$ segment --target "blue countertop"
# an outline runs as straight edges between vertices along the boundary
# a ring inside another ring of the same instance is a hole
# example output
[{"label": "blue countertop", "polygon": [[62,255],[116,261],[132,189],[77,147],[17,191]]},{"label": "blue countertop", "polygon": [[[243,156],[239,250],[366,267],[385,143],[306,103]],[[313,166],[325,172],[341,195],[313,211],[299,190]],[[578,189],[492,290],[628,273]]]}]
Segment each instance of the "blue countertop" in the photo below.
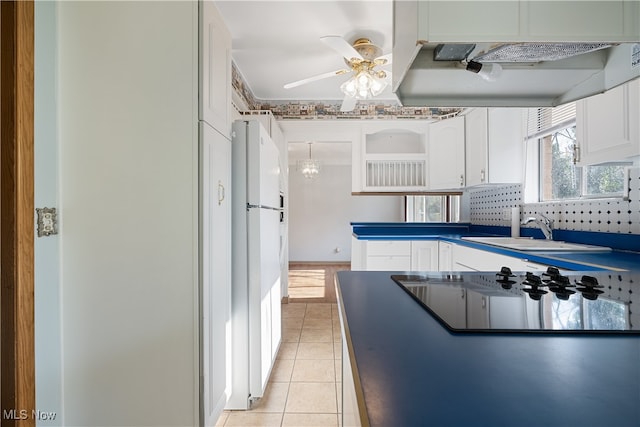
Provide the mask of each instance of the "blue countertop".
[{"label": "blue countertop", "polygon": [[[631,270],[640,269],[640,242],[640,236],[634,235],[612,235],[612,233],[599,233],[571,232],[560,230],[554,233],[565,239],[557,239],[568,241],[611,247],[615,250],[600,252],[575,252],[565,251],[559,252],[523,251],[501,248],[494,246],[462,240],[461,237],[506,236],[510,230],[505,227],[474,226],[468,223],[357,223],[351,223],[353,230],[353,236],[360,240],[443,240],[505,255],[528,259],[533,262],[550,265],[571,270],[601,270],[612,269]],[[523,236],[539,238],[542,234],[536,229],[522,229]],[[625,250],[616,249],[617,244]]]},{"label": "blue countertop", "polygon": [[391,272],[364,272],[347,271],[337,273],[337,287],[342,318],[349,333],[348,349],[351,360],[355,363],[370,426],[509,426],[564,427],[581,426],[636,427],[640,425],[640,335],[591,335],[461,334],[451,333],[390,279]]}]

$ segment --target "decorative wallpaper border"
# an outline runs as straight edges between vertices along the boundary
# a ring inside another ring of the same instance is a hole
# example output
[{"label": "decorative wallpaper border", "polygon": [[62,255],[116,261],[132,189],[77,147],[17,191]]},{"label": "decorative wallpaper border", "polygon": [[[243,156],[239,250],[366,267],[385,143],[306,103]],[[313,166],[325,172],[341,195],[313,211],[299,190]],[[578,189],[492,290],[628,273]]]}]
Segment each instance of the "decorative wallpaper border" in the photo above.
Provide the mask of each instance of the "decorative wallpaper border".
[{"label": "decorative wallpaper border", "polygon": [[385,120],[400,119],[443,119],[457,116],[463,110],[458,108],[410,107],[404,107],[391,104],[373,101],[359,101],[354,110],[350,112],[340,112],[341,100],[323,102],[303,101],[266,101],[256,99],[233,62],[232,65],[232,88],[241,100],[245,103],[249,110],[270,110],[277,120],[301,120],[318,119],[322,120],[357,119],[381,119]]}]

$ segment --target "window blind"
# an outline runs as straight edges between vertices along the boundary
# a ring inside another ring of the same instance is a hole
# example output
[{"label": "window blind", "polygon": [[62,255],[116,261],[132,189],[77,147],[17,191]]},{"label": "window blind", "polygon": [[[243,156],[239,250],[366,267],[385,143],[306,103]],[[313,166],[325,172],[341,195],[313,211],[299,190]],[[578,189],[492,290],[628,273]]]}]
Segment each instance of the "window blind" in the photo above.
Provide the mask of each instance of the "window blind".
[{"label": "window blind", "polygon": [[576,112],[576,106],[574,101],[557,107],[552,107],[530,108],[527,114],[527,129],[526,140],[536,140],[571,125],[575,122]]}]

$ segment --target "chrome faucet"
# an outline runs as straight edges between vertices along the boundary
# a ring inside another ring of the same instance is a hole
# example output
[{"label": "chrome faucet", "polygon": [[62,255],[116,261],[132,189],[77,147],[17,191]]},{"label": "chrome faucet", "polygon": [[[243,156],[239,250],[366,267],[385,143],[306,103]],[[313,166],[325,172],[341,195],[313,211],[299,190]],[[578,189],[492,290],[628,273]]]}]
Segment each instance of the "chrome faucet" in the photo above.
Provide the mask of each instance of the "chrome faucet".
[{"label": "chrome faucet", "polygon": [[531,222],[535,222],[540,228],[544,235],[546,239],[551,240],[553,239],[552,232],[553,220],[549,219],[549,218],[542,214],[536,214],[535,216],[524,219],[520,224],[525,225]]}]

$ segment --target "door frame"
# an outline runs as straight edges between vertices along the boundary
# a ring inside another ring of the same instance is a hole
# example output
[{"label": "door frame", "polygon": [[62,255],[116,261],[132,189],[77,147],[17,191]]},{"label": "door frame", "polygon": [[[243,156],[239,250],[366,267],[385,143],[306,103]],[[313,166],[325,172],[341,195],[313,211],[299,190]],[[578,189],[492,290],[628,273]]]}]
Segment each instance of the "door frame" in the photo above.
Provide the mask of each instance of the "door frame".
[{"label": "door frame", "polygon": [[0,235],[1,284],[0,301],[0,347],[2,354],[0,365],[0,400],[3,426],[35,426],[35,351],[34,304],[34,1],[0,1],[0,65],[0,120],[1,124],[0,139]]}]

